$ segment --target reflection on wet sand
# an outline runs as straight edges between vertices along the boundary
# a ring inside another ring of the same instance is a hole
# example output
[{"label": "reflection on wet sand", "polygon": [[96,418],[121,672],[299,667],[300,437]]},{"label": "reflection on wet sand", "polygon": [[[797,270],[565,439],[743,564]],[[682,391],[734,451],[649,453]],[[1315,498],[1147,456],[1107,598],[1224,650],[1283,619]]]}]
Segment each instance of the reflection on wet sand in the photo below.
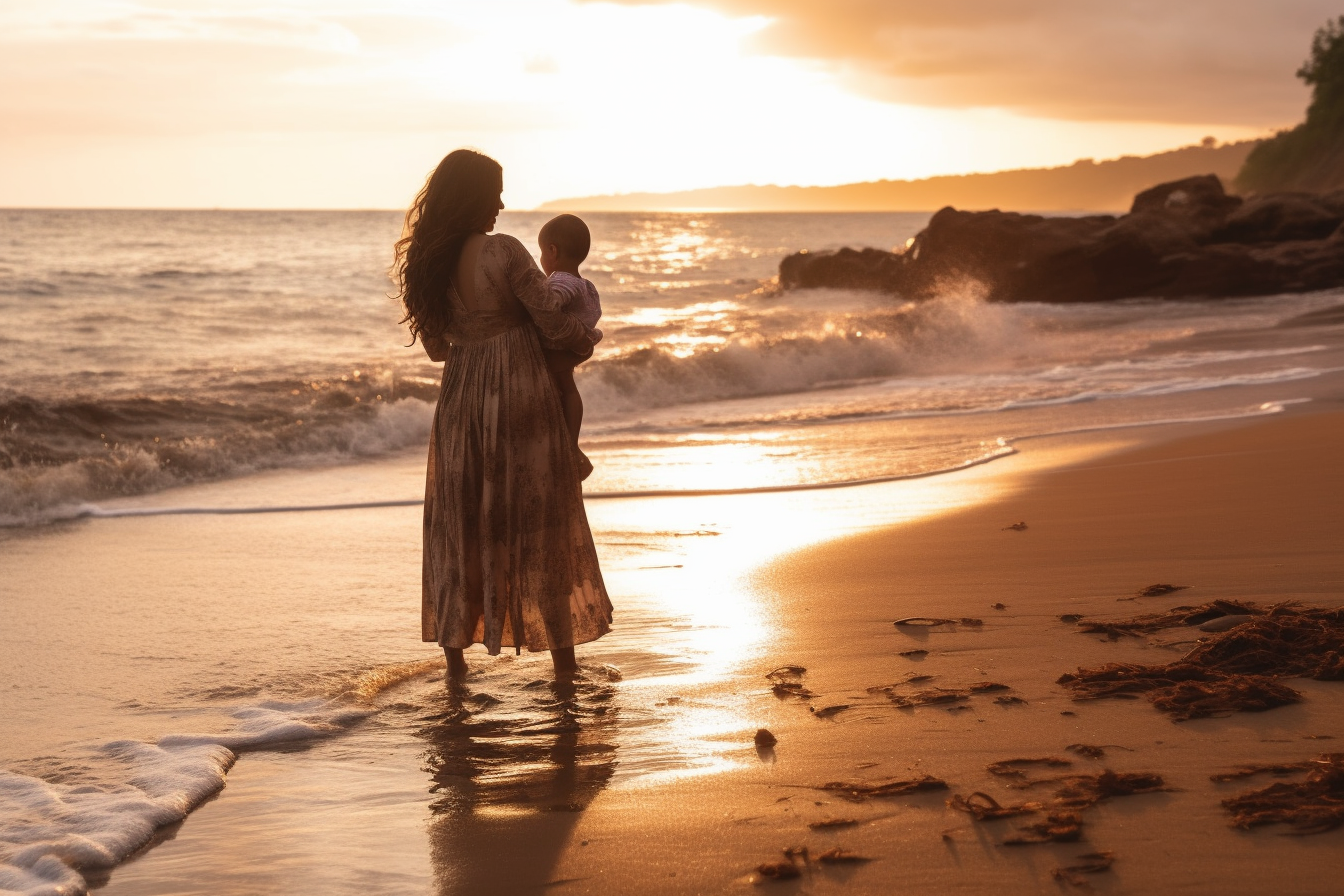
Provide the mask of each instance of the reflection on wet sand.
[{"label": "reflection on wet sand", "polygon": [[539,891],[552,882],[551,875],[581,813],[609,782],[617,765],[615,692],[600,668],[589,670],[573,686],[541,681],[495,688],[503,698],[482,691],[472,678],[465,687],[447,687],[427,704],[416,733],[428,743],[422,764],[431,781],[430,851],[437,894]]},{"label": "reflection on wet sand", "polygon": [[955,504],[967,489],[983,489],[974,475],[961,480],[892,484],[892,500],[873,501],[860,492],[780,494],[595,504],[591,513],[609,588],[621,597],[617,626],[608,636],[579,648],[586,674],[571,691],[558,691],[552,682],[536,678],[551,671],[545,656],[487,658],[476,649],[467,654],[472,671],[464,688],[453,691],[440,682],[415,688],[392,711],[409,713],[393,730],[412,730],[427,745],[421,759],[430,789],[429,849],[437,894],[540,892],[556,882],[564,855],[586,847],[576,834],[587,809],[600,794],[725,772],[773,760],[772,750],[752,743],[760,715],[750,709],[751,690],[734,684],[776,666],[778,606],[747,575],[764,558],[869,525],[926,515]]}]

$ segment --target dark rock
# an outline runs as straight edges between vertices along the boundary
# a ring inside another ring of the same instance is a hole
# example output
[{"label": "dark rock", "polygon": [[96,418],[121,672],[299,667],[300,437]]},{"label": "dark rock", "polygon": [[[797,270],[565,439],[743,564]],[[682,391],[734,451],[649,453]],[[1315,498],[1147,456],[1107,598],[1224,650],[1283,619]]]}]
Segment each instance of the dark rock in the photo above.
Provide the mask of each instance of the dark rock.
[{"label": "dark rock", "polygon": [[1328,238],[1344,220],[1344,207],[1337,213],[1309,194],[1285,193],[1253,198],[1229,215],[1213,235],[1215,242],[1250,243],[1277,242],[1292,240],[1316,240]]},{"label": "dark rock", "polygon": [[811,288],[824,287],[897,291],[903,286],[901,257],[889,252],[868,248],[860,250],[843,248],[837,251],[817,253],[799,252],[784,259],[780,266],[780,284],[786,288]]},{"label": "dark rock", "polygon": [[1165,214],[1175,214],[1193,218],[1206,217],[1221,218],[1242,204],[1242,198],[1227,195],[1217,175],[1210,174],[1190,177],[1156,186],[1137,194],[1131,207],[1131,213],[1154,212]]},{"label": "dark rock", "polygon": [[1216,176],[1206,175],[1159,185],[1137,195],[1129,214],[1122,216],[1050,217],[999,211],[968,212],[946,207],[935,214],[903,254],[873,249],[794,254],[780,264],[780,284],[785,288],[827,287],[883,290],[911,298],[928,298],[976,283],[988,300],[1057,302],[1110,300],[1133,297],[1190,298],[1247,296],[1315,290],[1344,285],[1344,191],[1321,195],[1291,193],[1257,196],[1247,201],[1226,194]]},{"label": "dark rock", "polygon": [[1337,214],[1344,216],[1344,190],[1337,190],[1329,193],[1316,195],[1314,197],[1318,204],[1330,211]]},{"label": "dark rock", "polygon": [[[1053,295],[1041,301],[1064,300],[1079,279],[1083,288],[1091,287],[1091,273],[1084,265],[1068,264],[1097,235],[1116,221],[1111,215],[1080,218],[1048,217],[997,211],[966,212],[946,207],[934,215],[926,229],[919,234],[905,255],[904,292],[917,296],[936,294],[959,281],[971,280],[1012,291],[1035,288],[1049,290]],[[1039,272],[1049,259],[1056,259],[1057,281],[1041,282]]]}]

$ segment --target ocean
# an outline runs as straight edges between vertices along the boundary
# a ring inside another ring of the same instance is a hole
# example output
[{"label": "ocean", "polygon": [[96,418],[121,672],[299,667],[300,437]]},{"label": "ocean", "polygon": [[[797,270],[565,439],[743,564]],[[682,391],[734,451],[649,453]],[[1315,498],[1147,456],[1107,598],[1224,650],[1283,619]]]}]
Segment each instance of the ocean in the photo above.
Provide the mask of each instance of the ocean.
[{"label": "ocean", "polygon": [[[1283,323],[1340,300],[1335,294],[1199,303],[1122,302],[1109,305],[987,305],[968,283],[936,301],[912,305],[878,294],[830,289],[779,294],[771,282],[780,258],[797,249],[901,245],[928,220],[923,214],[603,214],[590,215],[596,243],[583,270],[603,295],[605,340],[577,376],[586,402],[586,448],[603,459],[587,490],[601,494],[814,486],[931,473],[1003,455],[1017,439],[1049,431],[1161,418],[1253,412],[1243,386],[1282,387],[1274,396],[1294,397],[1293,384],[1339,365],[1337,348],[1310,328],[1283,328]],[[0,282],[0,525],[30,525],[96,511],[105,502],[263,470],[349,463],[423,445],[437,389],[437,369],[406,337],[386,273],[401,217],[390,212],[5,211]],[[505,212],[499,226],[532,246],[544,214]]]},{"label": "ocean", "polygon": [[[514,805],[553,783],[555,739],[573,736],[569,802],[626,777],[705,773],[730,762],[716,738],[737,723],[731,703],[672,711],[668,700],[759,655],[770,626],[738,584],[752,562],[864,524],[892,522],[967,498],[948,472],[990,463],[1039,436],[1271,414],[1319,398],[1344,369],[1343,291],[1228,301],[988,305],[969,282],[923,304],[856,290],[779,291],[773,279],[780,258],[798,249],[902,245],[927,222],[927,214],[590,214],[595,246],[583,270],[602,294],[604,340],[576,377],[586,405],[583,444],[597,469],[586,485],[593,526],[617,604],[618,630],[586,652],[591,672],[576,706],[556,703],[533,657],[483,664],[467,705],[444,694],[435,653],[418,643],[418,501],[439,369],[408,341],[386,272],[402,218],[395,212],[7,210],[0,212],[0,665],[0,892],[76,893],[93,884],[115,891],[150,859],[110,872],[219,789],[237,757],[292,744],[345,744],[286,756],[350,769],[396,744],[419,744],[431,783],[426,818],[460,813],[466,780],[477,805]],[[901,502],[874,519],[846,486],[894,482]],[[533,246],[545,213],[503,212],[498,227]],[[218,859],[209,893],[247,893],[252,885]],[[429,884],[414,876],[385,892],[423,892]],[[328,892],[362,891],[349,881],[323,884]]]}]

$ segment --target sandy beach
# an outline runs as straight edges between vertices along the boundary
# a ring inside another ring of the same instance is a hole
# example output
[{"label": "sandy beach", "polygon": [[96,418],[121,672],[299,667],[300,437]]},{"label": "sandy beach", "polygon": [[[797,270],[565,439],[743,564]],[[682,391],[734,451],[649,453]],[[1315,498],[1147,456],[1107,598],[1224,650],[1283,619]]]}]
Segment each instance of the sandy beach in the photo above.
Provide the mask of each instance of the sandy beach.
[{"label": "sandy beach", "polygon": [[[1344,477],[1337,462],[1344,417],[1328,399],[1267,421],[1137,429],[1029,442],[1017,457],[927,481],[781,496],[594,502],[592,515],[615,586],[630,596],[616,632],[580,653],[590,669],[576,696],[555,695],[542,679],[545,657],[492,660],[475,654],[467,693],[449,695],[436,671],[408,671],[402,683],[371,691],[376,714],[343,734],[294,751],[244,752],[219,795],[110,877],[107,894],[274,892],[318,886],[326,892],[819,893],[1032,893],[1071,888],[1051,875],[1083,854],[1112,853],[1111,869],[1084,877],[1100,893],[1333,893],[1340,831],[1294,838],[1281,826],[1238,832],[1219,802],[1271,779],[1213,783],[1208,776],[1247,763],[1296,763],[1329,751],[1344,729],[1338,683],[1292,680],[1303,701],[1266,712],[1175,722],[1142,699],[1075,702],[1055,679],[1082,666],[1175,660],[1200,633],[1185,627],[1118,641],[1081,633],[1059,615],[1117,619],[1220,599],[1334,607],[1344,603]],[[1110,799],[1083,811],[1078,842],[1002,846],[1037,815],[981,823],[945,805],[952,796],[985,793],[1004,804],[1050,799],[1050,786],[1015,790],[985,767],[994,762],[1050,756],[1072,765],[1026,770],[1029,778],[1113,771],[1155,773],[1169,790]],[[661,569],[611,535],[643,513],[680,534]],[[953,704],[901,708],[890,699],[916,674],[921,687],[1008,686]],[[834,781],[858,787],[927,775],[946,781],[949,789],[867,799],[820,787]],[[793,880],[762,880],[757,868],[802,845],[811,852]],[[811,696],[775,695],[766,674],[785,664],[807,669],[793,677]],[[892,620],[908,616],[975,617],[983,624],[896,628]],[[836,846],[871,861],[827,865],[814,857]],[[1157,582],[1191,586],[1169,596],[1135,598],[1137,590]],[[1099,759],[1067,751],[1073,743],[1103,746]],[[762,726],[778,740],[771,749],[752,743]],[[817,524],[790,543],[779,531]],[[681,601],[679,612],[656,613],[661,601]]]}]

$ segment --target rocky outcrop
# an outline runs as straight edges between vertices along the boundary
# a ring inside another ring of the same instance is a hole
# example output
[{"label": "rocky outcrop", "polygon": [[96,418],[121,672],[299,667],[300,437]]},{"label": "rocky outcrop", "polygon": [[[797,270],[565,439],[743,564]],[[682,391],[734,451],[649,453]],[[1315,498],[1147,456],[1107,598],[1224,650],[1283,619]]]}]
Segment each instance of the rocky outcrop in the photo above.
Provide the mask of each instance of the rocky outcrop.
[{"label": "rocky outcrop", "polygon": [[1329,194],[1281,193],[1244,199],[1226,194],[1217,176],[1203,175],[1157,186],[1136,195],[1130,212],[1124,216],[1048,217],[999,211],[969,212],[944,207],[903,253],[869,249],[795,254],[781,261],[779,280],[784,288],[831,287],[887,290],[910,298],[926,298],[969,280],[981,283],[992,301],[1100,301],[1133,297],[1193,298],[1249,296],[1344,286],[1344,191]]}]

